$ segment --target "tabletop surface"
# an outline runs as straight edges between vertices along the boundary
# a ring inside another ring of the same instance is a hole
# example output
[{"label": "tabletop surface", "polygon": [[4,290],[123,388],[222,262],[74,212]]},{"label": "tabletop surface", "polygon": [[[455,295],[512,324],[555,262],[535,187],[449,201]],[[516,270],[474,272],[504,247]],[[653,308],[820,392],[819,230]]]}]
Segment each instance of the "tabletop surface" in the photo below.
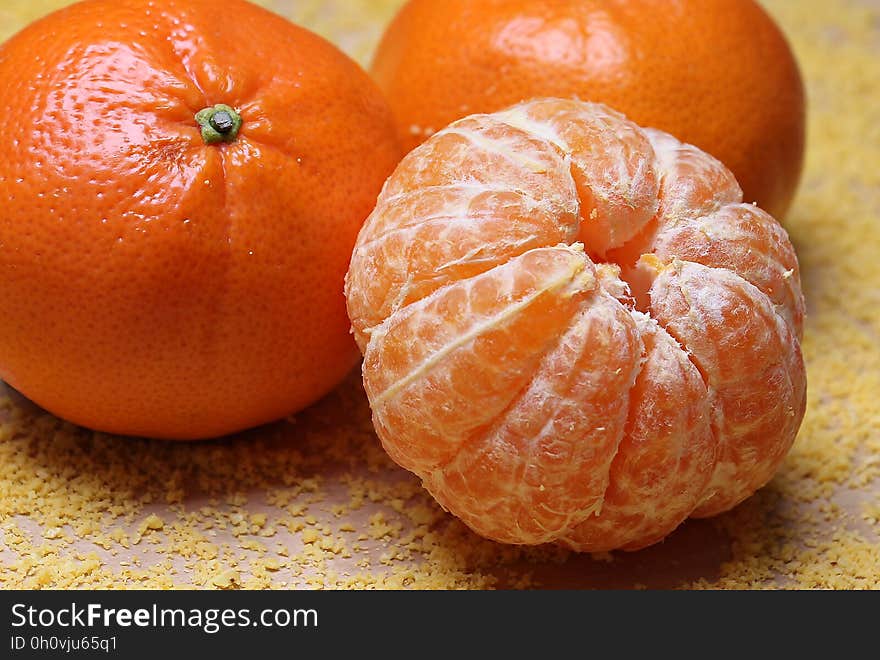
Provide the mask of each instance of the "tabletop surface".
[{"label": "tabletop surface", "polygon": [[[785,224],[798,251],[808,306],[804,349],[809,381],[808,410],[794,449],[773,482],[735,510],[711,520],[688,521],[664,542],[639,552],[581,556],[554,547],[518,548],[482,540],[437,506],[416,479],[386,458],[371,427],[368,405],[356,373],[327,398],[296,417],[230,438],[191,445],[112,437],[71,426],[43,412],[0,383],[0,588],[105,588],[190,587],[211,588],[880,588],[880,245],[880,1],[765,0],[765,5],[789,36],[806,78],[809,101],[808,151],[802,187]],[[364,64],[400,0],[274,0],[261,3],[328,37]],[[0,41],[30,21],[68,3],[63,0],[0,0]]]}]

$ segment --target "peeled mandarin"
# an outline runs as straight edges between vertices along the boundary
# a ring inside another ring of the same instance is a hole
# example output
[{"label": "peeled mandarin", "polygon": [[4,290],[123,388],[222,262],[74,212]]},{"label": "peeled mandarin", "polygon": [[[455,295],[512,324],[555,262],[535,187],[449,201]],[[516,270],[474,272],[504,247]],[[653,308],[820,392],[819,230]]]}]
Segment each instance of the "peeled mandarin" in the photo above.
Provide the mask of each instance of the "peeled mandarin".
[{"label": "peeled mandarin", "polygon": [[736,179],[719,161],[663,132],[641,128],[606,106],[570,100],[537,99],[494,114],[471,116],[451,124],[408,155],[388,180],[374,210],[361,231],[346,280],[348,310],[356,340],[364,355],[363,376],[377,434],[393,460],[418,475],[440,504],[484,537],[515,544],[560,543],[579,551],[637,549],[661,540],[690,516],[712,516],[734,507],[770,481],[793,443],[805,411],[806,375],[800,348],[804,309],[796,254],[783,227],[761,209],[744,203]]}]

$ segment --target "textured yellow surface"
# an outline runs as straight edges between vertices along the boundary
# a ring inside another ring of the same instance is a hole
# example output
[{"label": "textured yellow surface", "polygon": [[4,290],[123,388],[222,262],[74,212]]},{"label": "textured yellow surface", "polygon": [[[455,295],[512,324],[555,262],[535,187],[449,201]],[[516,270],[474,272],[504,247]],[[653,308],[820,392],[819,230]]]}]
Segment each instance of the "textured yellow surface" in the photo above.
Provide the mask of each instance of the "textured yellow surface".
[{"label": "textured yellow surface", "polygon": [[[786,225],[799,251],[809,312],[804,348],[809,374],[808,413],[793,451],[772,483],[737,509],[711,521],[689,521],[662,544],[637,553],[593,557],[572,555],[557,548],[507,548],[478,538],[436,506],[413,477],[390,463],[377,444],[357,374],[322,402],[295,418],[230,439],[189,446],[110,437],[69,426],[37,409],[0,384],[0,587],[278,587],[282,588],[685,587],[773,587],[880,588],[880,210],[880,1],[767,0],[765,4],[789,35],[806,77],[810,104],[807,165],[801,189]],[[278,0],[262,3],[326,35],[363,62],[400,0]],[[57,0],[0,0],[0,40],[45,12],[69,3]]]}]

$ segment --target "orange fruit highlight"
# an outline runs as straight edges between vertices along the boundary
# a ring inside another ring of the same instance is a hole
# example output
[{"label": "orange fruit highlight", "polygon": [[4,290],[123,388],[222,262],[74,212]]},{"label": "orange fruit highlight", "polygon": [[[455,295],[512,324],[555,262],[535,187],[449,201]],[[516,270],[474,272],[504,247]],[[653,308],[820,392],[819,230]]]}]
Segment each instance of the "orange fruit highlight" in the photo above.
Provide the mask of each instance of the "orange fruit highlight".
[{"label": "orange fruit highlight", "polygon": [[620,110],[639,125],[656,127],[706,151],[727,164],[743,187],[746,201],[756,203],[778,218],[785,215],[800,179],[805,139],[805,99],[801,77],[789,45],[773,20],[753,0],[527,0],[409,0],[389,26],[377,51],[371,71],[391,102],[405,146],[412,149],[434,131],[468,114],[494,111],[534,97],[571,97],[603,103]]},{"label": "orange fruit highlight", "polygon": [[283,417],[320,398],[357,364],[358,352],[350,336],[342,287],[356,234],[401,154],[389,108],[367,73],[328,42],[255,5],[238,0],[88,0],[39,20],[0,47],[0,86],[4,91],[3,137],[0,148],[0,377],[53,413],[84,426],[115,433],[187,439],[221,435]]},{"label": "orange fruit highlight", "polygon": [[394,461],[417,474],[440,503],[481,535],[520,545],[556,542],[584,551],[640,548],[662,539],[689,516],[710,516],[732,508],[770,480],[793,443],[805,411],[806,377],[800,347],[804,310],[796,254],[783,228],[761,208],[745,203],[735,178],[718,160],[662,132],[642,128],[603,105],[544,98],[455,122],[408,155],[388,180],[375,209],[361,230],[346,280],[348,308],[355,336],[364,355],[363,376],[379,437]]}]

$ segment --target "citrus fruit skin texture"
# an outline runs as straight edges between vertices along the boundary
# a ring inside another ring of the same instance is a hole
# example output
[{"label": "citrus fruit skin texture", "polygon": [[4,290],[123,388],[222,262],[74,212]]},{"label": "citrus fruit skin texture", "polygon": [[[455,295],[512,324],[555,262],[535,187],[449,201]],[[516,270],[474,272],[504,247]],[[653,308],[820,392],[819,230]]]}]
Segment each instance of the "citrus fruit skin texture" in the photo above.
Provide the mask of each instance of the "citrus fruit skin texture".
[{"label": "citrus fruit skin texture", "polygon": [[719,161],[661,131],[641,128],[606,106],[569,100],[541,99],[455,122],[408,155],[387,182],[374,211],[361,230],[346,281],[348,308],[355,336],[364,355],[363,376],[378,436],[394,461],[417,474],[441,504],[483,536],[519,545],[558,542],[580,551],[642,548],[663,538],[689,516],[711,516],[734,507],[771,479],[797,434],[805,410],[806,376],[800,349],[804,309],[796,254],[783,228],[761,208],[745,203],[735,178]]},{"label": "citrus fruit skin texture", "polygon": [[[35,23],[0,47],[0,86],[4,91],[3,137],[0,150],[0,378],[57,415],[87,427],[115,433],[183,439],[218,436],[283,417],[320,398],[357,363],[358,351],[350,337],[343,293],[343,279],[358,230],[401,155],[388,105],[366,73],[328,42],[256,6],[237,0],[92,0],[69,7]],[[239,111],[243,124],[235,140],[207,145],[194,115],[219,103]]]},{"label": "citrus fruit skin texture", "polygon": [[795,192],[802,168],[805,134],[805,93],[797,64],[783,34],[761,7],[751,0],[532,0],[410,0],[388,27],[370,69],[395,110],[402,139],[412,149],[434,131],[468,114],[494,111],[534,97],[569,97],[604,103],[620,111],[640,125],[656,127],[706,151],[727,164],[743,187],[746,202],[754,202],[778,218],[784,216]]}]

